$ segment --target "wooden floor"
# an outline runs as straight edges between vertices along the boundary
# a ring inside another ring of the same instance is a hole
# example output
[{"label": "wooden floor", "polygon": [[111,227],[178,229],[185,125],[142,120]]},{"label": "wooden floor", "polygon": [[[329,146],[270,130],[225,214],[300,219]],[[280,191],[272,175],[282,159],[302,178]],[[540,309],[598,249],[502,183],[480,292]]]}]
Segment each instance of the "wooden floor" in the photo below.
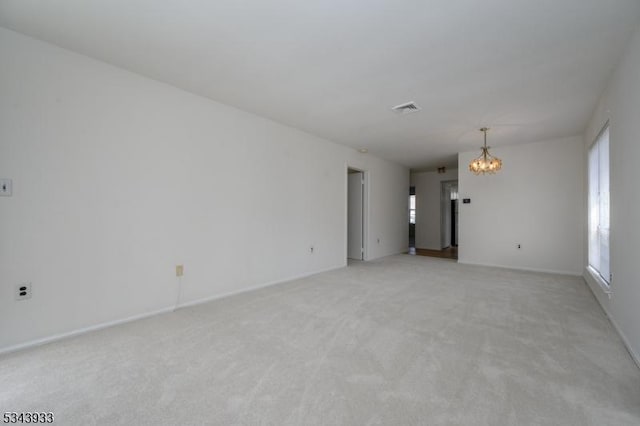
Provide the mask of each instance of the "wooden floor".
[{"label": "wooden floor", "polygon": [[458,259],[458,247],[450,247],[440,250],[425,249],[419,248],[410,247],[408,254],[412,255],[416,255],[433,257],[453,259]]}]

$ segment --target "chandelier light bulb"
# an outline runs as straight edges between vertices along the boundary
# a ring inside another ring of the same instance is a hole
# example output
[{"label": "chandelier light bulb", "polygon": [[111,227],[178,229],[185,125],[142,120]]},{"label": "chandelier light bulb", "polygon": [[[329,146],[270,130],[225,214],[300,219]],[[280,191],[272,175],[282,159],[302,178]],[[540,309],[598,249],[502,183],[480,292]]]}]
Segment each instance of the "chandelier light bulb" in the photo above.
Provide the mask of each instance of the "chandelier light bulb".
[{"label": "chandelier light bulb", "polygon": [[489,148],[486,142],[486,134],[489,128],[484,127],[480,129],[484,134],[484,146],[480,149],[482,150],[481,155],[470,162],[469,167],[470,171],[477,175],[489,173],[489,174],[493,174],[500,170],[502,166],[502,160],[496,157],[492,156],[489,152]]}]

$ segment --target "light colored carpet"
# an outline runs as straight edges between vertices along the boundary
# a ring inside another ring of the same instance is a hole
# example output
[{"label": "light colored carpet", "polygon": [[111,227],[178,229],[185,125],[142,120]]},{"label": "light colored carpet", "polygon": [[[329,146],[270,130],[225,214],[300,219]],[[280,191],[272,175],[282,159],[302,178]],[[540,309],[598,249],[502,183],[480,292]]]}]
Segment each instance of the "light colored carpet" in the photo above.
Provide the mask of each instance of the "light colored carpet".
[{"label": "light colored carpet", "polygon": [[355,263],[343,269],[112,328],[0,357],[0,410],[5,411],[54,411],[57,425],[188,425],[209,424],[328,425],[401,424],[520,425],[640,425],[640,372],[581,278],[460,265],[448,260],[399,255],[368,263]]}]

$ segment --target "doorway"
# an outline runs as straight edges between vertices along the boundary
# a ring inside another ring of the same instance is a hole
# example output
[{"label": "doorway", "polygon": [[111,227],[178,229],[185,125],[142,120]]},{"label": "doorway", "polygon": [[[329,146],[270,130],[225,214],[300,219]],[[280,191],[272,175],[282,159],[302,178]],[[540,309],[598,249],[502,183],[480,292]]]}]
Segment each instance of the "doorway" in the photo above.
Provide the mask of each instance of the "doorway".
[{"label": "doorway", "polygon": [[441,232],[441,249],[457,249],[458,243],[458,180],[441,181],[441,224],[440,228]]},{"label": "doorway", "polygon": [[366,182],[366,175],[364,171],[351,168],[347,168],[347,258],[353,260],[365,260],[365,218],[366,206],[365,202],[366,194],[365,186]]},{"label": "doorway", "polygon": [[415,233],[416,229],[415,225],[416,221],[416,197],[415,186],[411,186],[409,193],[409,252],[413,251],[415,254]]}]

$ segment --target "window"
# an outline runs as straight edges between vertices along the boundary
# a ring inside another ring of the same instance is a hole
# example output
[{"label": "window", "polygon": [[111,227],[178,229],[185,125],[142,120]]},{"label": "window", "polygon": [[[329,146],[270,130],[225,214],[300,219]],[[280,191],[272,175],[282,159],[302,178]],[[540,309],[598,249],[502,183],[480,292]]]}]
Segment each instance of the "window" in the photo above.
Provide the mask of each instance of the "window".
[{"label": "window", "polygon": [[411,186],[410,188],[409,195],[410,193],[409,200],[409,223],[411,224],[415,224],[416,214],[416,205],[415,186]]},{"label": "window", "polygon": [[608,286],[610,282],[610,200],[609,184],[610,180],[609,159],[609,128],[607,124],[600,133],[589,151],[588,168],[588,243],[588,257],[589,267],[602,278]]},{"label": "window", "polygon": [[415,195],[410,195],[409,200],[409,221],[411,224],[415,224],[416,210]]}]

